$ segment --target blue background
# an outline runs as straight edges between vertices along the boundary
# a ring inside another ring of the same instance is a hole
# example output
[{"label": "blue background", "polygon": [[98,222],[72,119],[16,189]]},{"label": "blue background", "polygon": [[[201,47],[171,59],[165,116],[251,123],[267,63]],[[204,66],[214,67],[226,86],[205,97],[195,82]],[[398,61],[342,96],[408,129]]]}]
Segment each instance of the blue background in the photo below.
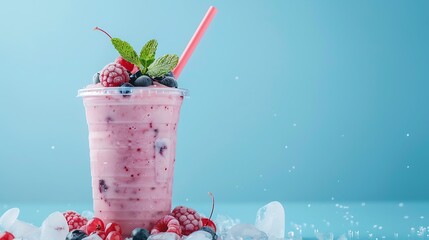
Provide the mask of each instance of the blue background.
[{"label": "blue background", "polygon": [[0,7],[0,67],[2,83],[0,129],[0,202],[91,202],[91,194],[87,129],[82,101],[76,95],[78,89],[90,83],[94,73],[116,58],[117,54],[105,36],[92,30],[96,25],[105,29],[111,34],[128,41],[138,49],[150,38],[159,40],[159,53],[181,53],[210,5],[217,5],[219,12],[181,75],[179,82],[181,87],[190,89],[192,95],[183,105],[179,130],[174,195],[175,201],[208,201],[207,191],[212,191],[218,200],[227,202],[258,201],[314,201],[429,200],[427,188],[429,162],[428,99],[429,28],[429,1],[424,1],[195,1],[9,1]]}]

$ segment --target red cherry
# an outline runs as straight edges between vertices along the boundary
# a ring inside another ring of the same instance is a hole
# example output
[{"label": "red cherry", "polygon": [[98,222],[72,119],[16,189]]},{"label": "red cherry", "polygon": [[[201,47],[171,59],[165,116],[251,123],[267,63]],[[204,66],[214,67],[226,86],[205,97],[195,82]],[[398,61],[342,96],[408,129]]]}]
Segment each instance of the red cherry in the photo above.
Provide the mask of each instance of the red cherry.
[{"label": "red cherry", "polygon": [[106,225],[105,232],[107,234],[108,234],[113,231],[116,231],[120,233],[121,235],[122,233],[122,231],[120,225],[116,223],[109,223]]},{"label": "red cherry", "polygon": [[117,63],[124,67],[124,68],[130,72],[132,72],[135,66],[135,65],[127,61],[120,56],[114,61]]},{"label": "red cherry", "polygon": [[107,236],[106,240],[123,240],[123,239],[122,235],[118,232],[117,231],[113,231],[111,232],[110,232]]},{"label": "red cherry", "polygon": [[104,223],[100,218],[94,217],[94,218],[88,221],[87,224],[87,234],[91,234],[93,232],[101,230],[101,231],[105,229],[104,227]]},{"label": "red cherry", "polygon": [[202,226],[204,227],[205,226],[212,228],[214,231],[215,232],[217,231],[215,223],[211,220],[207,218],[201,218],[202,222]]},{"label": "red cherry", "polygon": [[106,239],[106,235],[107,235],[105,231],[97,230],[99,231],[95,231],[90,234],[91,235],[96,234],[101,238],[104,240]]},{"label": "red cherry", "polygon": [[0,231],[0,240],[13,240],[15,239],[14,235],[9,232],[6,231],[1,233]]}]

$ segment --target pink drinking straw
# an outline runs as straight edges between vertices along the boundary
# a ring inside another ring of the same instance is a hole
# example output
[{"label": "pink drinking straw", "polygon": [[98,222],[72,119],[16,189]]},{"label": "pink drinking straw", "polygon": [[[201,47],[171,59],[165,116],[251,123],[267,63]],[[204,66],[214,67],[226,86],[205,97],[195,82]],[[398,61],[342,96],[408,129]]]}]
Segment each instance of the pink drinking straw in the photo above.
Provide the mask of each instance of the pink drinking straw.
[{"label": "pink drinking straw", "polygon": [[178,79],[184,67],[188,61],[205,32],[215,15],[217,11],[216,7],[210,6],[205,16],[186,47],[181,56],[177,65],[173,71],[173,73],[176,79]]}]

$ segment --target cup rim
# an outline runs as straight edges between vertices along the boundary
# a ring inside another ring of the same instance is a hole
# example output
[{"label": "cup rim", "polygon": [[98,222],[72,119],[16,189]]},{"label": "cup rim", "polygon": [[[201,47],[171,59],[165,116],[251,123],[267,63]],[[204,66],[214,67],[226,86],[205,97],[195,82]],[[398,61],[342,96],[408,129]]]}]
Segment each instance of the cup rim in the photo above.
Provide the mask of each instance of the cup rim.
[{"label": "cup rim", "polygon": [[187,97],[189,96],[189,90],[181,88],[159,87],[131,87],[126,90],[130,92],[123,92],[125,87],[97,87],[95,88],[85,88],[79,89],[77,97],[101,96],[106,96],[129,95],[160,95],[164,94],[171,95],[177,95]]}]

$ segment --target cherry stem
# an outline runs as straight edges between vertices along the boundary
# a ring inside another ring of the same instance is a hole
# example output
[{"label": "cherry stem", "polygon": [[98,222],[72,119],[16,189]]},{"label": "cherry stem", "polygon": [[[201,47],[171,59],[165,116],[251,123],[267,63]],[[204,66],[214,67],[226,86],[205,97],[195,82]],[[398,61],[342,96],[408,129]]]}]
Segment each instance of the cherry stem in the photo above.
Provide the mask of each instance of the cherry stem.
[{"label": "cherry stem", "polygon": [[112,36],[104,30],[100,28],[97,26],[93,29],[96,30],[100,31],[104,33],[111,39],[112,39]]},{"label": "cherry stem", "polygon": [[212,215],[214,211],[214,209],[215,203],[213,194],[210,192],[208,192],[208,193],[212,200],[212,207],[211,212],[209,218],[211,220]]}]

